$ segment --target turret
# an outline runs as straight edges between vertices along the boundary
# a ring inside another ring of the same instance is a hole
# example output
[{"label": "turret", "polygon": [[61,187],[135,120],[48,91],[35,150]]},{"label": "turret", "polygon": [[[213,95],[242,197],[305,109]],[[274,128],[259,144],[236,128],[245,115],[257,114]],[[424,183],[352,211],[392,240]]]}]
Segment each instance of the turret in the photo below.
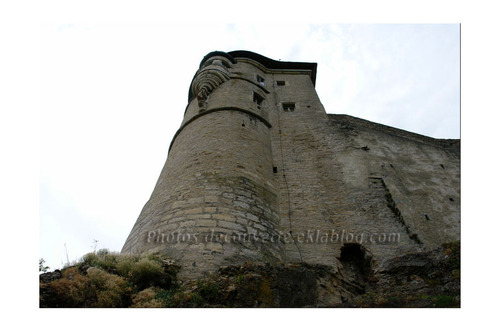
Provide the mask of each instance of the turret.
[{"label": "turret", "polygon": [[280,63],[251,52],[237,51],[228,53],[213,52],[204,57],[192,81],[189,91],[188,103],[182,124],[172,140],[167,160],[152,194],[142,211],[123,248],[122,253],[162,252],[181,262],[183,276],[194,278],[205,272],[215,271],[220,265],[240,264],[246,261],[278,262],[284,259],[284,245],[287,234],[280,230],[279,195],[276,165],[273,161],[272,128],[270,113],[275,111],[276,105],[271,95],[273,83],[269,66],[286,71],[288,62]]}]

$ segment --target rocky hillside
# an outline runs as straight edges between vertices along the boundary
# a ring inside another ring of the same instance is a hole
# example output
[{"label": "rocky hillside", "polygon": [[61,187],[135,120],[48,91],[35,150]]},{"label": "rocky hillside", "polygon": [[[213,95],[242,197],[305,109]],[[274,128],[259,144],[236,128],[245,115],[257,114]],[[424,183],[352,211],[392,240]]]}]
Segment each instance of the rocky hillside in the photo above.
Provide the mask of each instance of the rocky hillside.
[{"label": "rocky hillside", "polygon": [[339,259],[339,269],[330,266],[304,264],[276,265],[248,263],[241,266],[229,266],[220,268],[216,274],[196,281],[179,281],[176,277],[180,267],[166,257],[155,255],[134,256],[111,253],[104,250],[84,256],[78,264],[64,269],[46,273],[40,275],[40,307],[255,307],[460,307],[460,243],[451,243],[430,252],[402,256],[386,262],[377,271],[373,270],[371,261],[365,253],[358,253],[356,247]]}]

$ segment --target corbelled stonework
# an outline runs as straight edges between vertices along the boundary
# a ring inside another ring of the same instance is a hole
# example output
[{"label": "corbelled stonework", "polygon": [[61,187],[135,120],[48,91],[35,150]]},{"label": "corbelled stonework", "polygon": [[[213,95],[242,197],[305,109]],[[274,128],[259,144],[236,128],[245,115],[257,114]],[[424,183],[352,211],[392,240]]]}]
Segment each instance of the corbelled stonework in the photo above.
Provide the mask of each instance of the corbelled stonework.
[{"label": "corbelled stonework", "polygon": [[162,252],[177,260],[182,266],[181,277],[194,278],[223,266],[247,262],[291,263],[299,262],[337,267],[342,264],[342,256],[368,261],[373,270],[395,256],[421,252],[439,247],[442,243],[460,240],[460,140],[443,140],[431,138],[344,115],[330,115],[326,113],[315,91],[316,64],[275,61],[249,51],[211,52],[202,61],[189,90],[189,103],[179,130],[172,141],[168,157],[151,197],[144,207],[123,248],[122,253]]},{"label": "corbelled stonework", "polygon": [[204,62],[202,67],[197,72],[191,85],[191,91],[197,98],[199,107],[203,109],[206,108],[206,101],[210,93],[220,85],[229,80],[230,76],[229,69],[231,66],[230,61],[221,56],[215,56]]}]

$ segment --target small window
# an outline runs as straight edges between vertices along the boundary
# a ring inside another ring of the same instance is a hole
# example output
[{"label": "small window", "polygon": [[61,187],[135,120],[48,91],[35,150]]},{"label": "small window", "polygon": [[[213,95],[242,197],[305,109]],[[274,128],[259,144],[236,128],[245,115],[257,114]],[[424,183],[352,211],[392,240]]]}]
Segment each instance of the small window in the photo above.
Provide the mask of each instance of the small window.
[{"label": "small window", "polygon": [[283,108],[283,111],[288,112],[293,112],[295,109],[295,103],[291,102],[287,102],[282,104]]},{"label": "small window", "polygon": [[257,104],[258,108],[260,108],[261,107],[264,100],[264,97],[263,97],[258,94],[254,92],[253,95],[253,102]]},{"label": "small window", "polygon": [[276,81],[276,85],[279,86],[285,86],[286,84],[286,82],[284,81]]},{"label": "small window", "polygon": [[257,82],[262,86],[265,86],[265,80],[264,78],[257,74],[256,77]]}]

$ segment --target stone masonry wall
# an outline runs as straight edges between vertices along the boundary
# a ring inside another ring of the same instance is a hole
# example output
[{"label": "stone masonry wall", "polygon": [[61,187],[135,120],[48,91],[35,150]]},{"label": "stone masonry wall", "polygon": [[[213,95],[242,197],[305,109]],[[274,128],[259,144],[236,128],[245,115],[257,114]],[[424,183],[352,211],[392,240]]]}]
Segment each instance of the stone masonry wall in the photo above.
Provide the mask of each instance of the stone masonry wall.
[{"label": "stone masonry wall", "polygon": [[337,265],[345,243],[359,243],[371,259],[374,268],[396,256],[435,248],[444,243],[460,239],[460,148],[458,140],[439,140],[344,115],[327,115],[316,93],[311,72],[303,69],[282,68],[281,63],[271,69],[252,59],[241,57],[232,62],[219,55],[206,60],[194,80],[190,101],[180,128],[172,143],[167,161],[151,197],[145,206],[121,252],[165,252],[182,263],[184,277],[195,277],[204,272],[214,271],[220,266],[251,261]]},{"label": "stone masonry wall", "polygon": [[[273,262],[282,261],[283,242],[278,231],[279,223],[277,190],[274,185],[270,130],[267,120],[267,106],[254,103],[254,92],[263,95],[267,92],[259,86],[249,82],[241,72],[249,65],[241,64],[238,77],[223,83],[208,96],[203,109],[194,98],[188,106],[183,123],[171,146],[167,161],[151,197],[142,212],[122,252],[165,252],[183,264],[182,274],[193,277],[204,271],[213,271],[222,265],[242,263],[248,260],[256,260]],[[253,71],[246,76],[254,76]]]}]

